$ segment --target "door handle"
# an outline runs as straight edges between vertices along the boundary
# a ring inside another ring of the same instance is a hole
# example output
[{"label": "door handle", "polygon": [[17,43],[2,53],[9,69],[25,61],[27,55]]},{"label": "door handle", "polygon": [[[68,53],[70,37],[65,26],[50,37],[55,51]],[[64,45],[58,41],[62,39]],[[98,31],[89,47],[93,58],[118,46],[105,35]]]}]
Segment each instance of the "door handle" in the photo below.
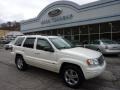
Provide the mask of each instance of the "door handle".
[{"label": "door handle", "polygon": [[20,50],[23,51],[25,50]]},{"label": "door handle", "polygon": [[37,54],[41,54],[39,53],[34,53]]}]

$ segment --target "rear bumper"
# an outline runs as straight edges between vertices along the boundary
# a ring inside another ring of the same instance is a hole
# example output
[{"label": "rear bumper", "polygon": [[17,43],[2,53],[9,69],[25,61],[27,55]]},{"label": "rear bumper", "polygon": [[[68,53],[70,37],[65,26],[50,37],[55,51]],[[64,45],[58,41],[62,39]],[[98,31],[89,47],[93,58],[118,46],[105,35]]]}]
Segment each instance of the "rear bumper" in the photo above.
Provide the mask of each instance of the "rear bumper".
[{"label": "rear bumper", "polygon": [[105,60],[102,66],[93,67],[89,68],[91,67],[87,68],[86,69],[84,72],[85,79],[88,79],[93,78],[99,75],[105,70],[106,66],[106,63]]}]

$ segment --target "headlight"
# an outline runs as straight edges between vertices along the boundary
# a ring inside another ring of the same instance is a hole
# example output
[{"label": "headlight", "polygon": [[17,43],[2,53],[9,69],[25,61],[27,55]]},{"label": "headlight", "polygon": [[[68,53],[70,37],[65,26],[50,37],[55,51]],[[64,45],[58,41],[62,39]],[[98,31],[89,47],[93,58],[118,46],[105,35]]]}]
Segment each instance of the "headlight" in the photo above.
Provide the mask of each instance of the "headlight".
[{"label": "headlight", "polygon": [[99,65],[99,63],[97,59],[89,59],[85,62],[90,66],[94,66]]}]

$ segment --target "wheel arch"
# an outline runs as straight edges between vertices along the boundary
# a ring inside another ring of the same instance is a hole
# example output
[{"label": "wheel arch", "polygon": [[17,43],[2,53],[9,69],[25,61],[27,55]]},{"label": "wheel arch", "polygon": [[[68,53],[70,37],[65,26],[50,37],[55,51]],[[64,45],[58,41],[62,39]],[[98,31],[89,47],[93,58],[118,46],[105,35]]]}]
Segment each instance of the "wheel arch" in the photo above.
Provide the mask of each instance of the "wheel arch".
[{"label": "wheel arch", "polygon": [[16,62],[16,58],[18,57],[22,57],[23,59],[23,55],[18,53],[16,53],[15,58],[15,64]]},{"label": "wheel arch", "polygon": [[75,66],[79,68],[82,73],[83,77],[85,78],[83,71],[81,67],[81,66],[78,65],[73,63],[67,62],[63,62],[60,67],[59,72],[59,74],[61,74],[63,69],[64,69],[64,67],[68,65],[73,66]]}]

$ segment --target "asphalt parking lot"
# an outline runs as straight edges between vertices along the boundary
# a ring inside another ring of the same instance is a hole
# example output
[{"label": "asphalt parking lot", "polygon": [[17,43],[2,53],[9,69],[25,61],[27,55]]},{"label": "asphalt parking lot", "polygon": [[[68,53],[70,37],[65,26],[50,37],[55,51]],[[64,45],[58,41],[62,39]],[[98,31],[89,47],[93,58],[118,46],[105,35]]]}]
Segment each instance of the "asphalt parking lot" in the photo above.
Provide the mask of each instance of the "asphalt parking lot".
[{"label": "asphalt parking lot", "polygon": [[[64,84],[60,78],[59,75],[45,70],[40,69],[33,67],[28,67],[30,68],[26,71],[22,72],[17,70],[13,60],[12,59],[11,55],[10,55],[9,51],[5,51],[4,49],[0,49],[0,90],[74,90],[64,85]],[[120,90],[120,55],[118,56],[114,56],[108,55],[110,56],[105,56],[105,59],[107,63],[107,67],[103,74],[95,78],[85,81],[78,90]]]}]

